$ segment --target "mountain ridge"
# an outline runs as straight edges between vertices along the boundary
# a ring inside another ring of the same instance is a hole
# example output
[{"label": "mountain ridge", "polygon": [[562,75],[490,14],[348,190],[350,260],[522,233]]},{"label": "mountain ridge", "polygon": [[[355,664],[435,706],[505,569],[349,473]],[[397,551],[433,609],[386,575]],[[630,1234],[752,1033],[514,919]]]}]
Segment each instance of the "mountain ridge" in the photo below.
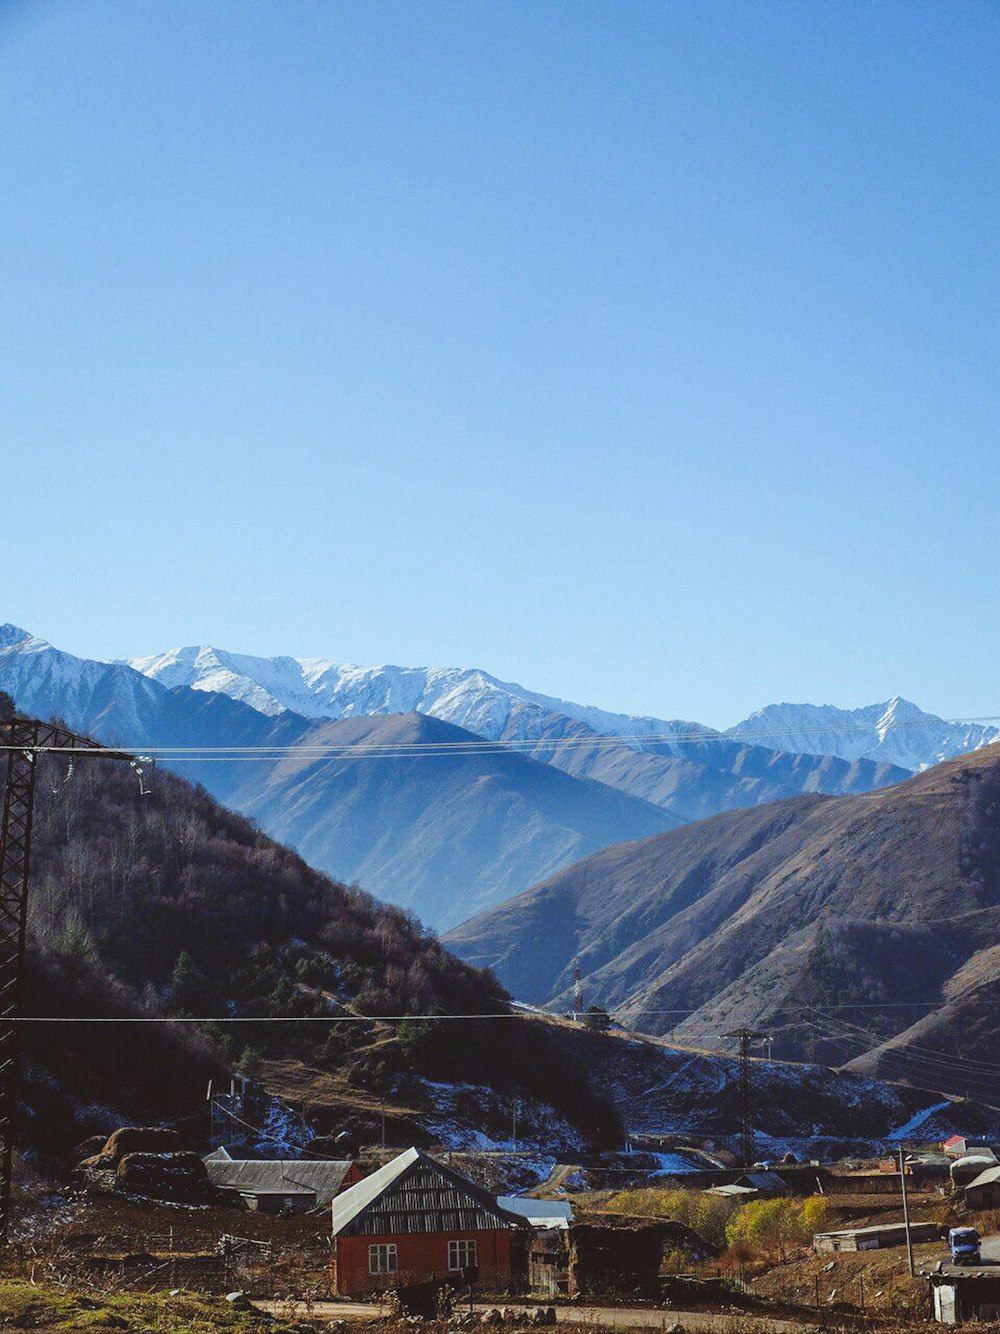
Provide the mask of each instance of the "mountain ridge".
[{"label": "mountain ridge", "polygon": [[[746,1025],[767,1030],[776,1038],[776,1053],[786,1058],[849,1061],[867,1072],[930,1079],[946,1091],[984,1093],[975,1062],[1000,1060],[1000,1027],[990,1019],[1000,992],[1000,746],[995,745],[932,768],[898,786],[859,796],[806,796],[720,815],[647,840],[602,850],[520,896],[445,934],[449,948],[492,966],[517,998],[565,1008],[572,1003],[571,970],[580,963],[586,997],[615,1009],[623,1021],[681,1042],[697,1042],[700,1034]],[[927,1033],[935,1035],[936,1055],[927,1057]]]},{"label": "mountain ridge", "polygon": [[527,748],[532,757],[579,778],[592,779],[660,806],[683,819],[696,820],[732,807],[756,804],[805,791],[856,792],[900,781],[910,772],[884,762],[813,754],[789,754],[739,740],[695,722],[620,714],[530,691],[477,669],[344,666],[329,659],[263,658],[234,654],[208,646],[193,646],[130,661],[136,669],[166,684],[221,691],[271,712],[283,705],[309,715],[339,718],[418,711],[457,725],[487,739]]},{"label": "mountain ridge", "polygon": [[[266,715],[227,695],[151,680],[126,665],[79,659],[13,626],[0,629],[0,684],[32,715],[63,717],[71,727],[109,744],[136,746],[254,746],[255,761],[196,757],[169,761],[169,768],[198,783],[236,810],[254,816],[268,832],[306,851],[317,868],[345,881],[360,881],[382,898],[421,913],[433,925],[449,925],[488,903],[508,896],[604,842],[653,833],[681,822],[666,809],[596,781],[578,779],[510,749],[481,754],[479,738],[446,722],[421,715],[378,714],[333,722],[290,713]],[[402,729],[409,728],[408,743],[422,755],[318,758],[311,749],[294,757],[268,754],[266,748],[323,745],[364,751],[367,744],[398,744]],[[443,740],[461,753],[441,755],[434,745]]]}]

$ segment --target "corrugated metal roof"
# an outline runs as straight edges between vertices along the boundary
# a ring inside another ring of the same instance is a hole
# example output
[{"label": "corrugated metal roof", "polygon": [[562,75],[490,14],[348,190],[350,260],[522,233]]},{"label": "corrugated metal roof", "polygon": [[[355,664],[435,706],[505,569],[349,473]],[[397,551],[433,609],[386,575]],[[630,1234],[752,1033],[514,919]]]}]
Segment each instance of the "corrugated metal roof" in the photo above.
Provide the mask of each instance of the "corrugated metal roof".
[{"label": "corrugated metal roof", "polygon": [[506,1196],[497,1198],[498,1205],[503,1209],[526,1219],[535,1228],[557,1227],[567,1228],[573,1217],[572,1206],[568,1201],[559,1201]]},{"label": "corrugated metal roof", "polygon": [[326,1206],[334,1199],[352,1165],[351,1160],[239,1160],[210,1158],[204,1161],[207,1173],[212,1186],[246,1195],[315,1194],[317,1206]]},{"label": "corrugated metal roof", "polygon": [[504,1210],[490,1194],[466,1177],[416,1149],[411,1148],[334,1199],[332,1207],[332,1235],[394,1235],[410,1233],[473,1231],[525,1226],[523,1219]]},{"label": "corrugated metal roof", "polygon": [[783,1179],[776,1172],[764,1170],[755,1172],[745,1173],[736,1184],[747,1184],[756,1189],[763,1191],[784,1192],[788,1189]]}]

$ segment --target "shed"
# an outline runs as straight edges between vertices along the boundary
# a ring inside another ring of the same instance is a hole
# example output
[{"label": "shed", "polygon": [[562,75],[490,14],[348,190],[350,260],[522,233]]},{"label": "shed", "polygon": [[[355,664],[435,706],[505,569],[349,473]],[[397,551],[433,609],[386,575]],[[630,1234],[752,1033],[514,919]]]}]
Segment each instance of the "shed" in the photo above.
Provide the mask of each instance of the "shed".
[{"label": "shed", "polygon": [[[906,1245],[906,1225],[900,1222],[815,1234],[813,1238],[813,1250],[818,1253],[867,1251]],[[942,1238],[942,1225],[934,1221],[910,1223],[910,1234],[913,1242],[929,1241]]]},{"label": "shed", "polygon": [[973,1210],[1000,1206],[1000,1164],[994,1164],[987,1167],[964,1187],[964,1197],[966,1205]]},{"label": "shed", "polygon": [[572,1223],[567,1230],[552,1229],[538,1232],[532,1240],[529,1256],[529,1279],[532,1292],[547,1297],[562,1295],[581,1298],[658,1300],[661,1294],[660,1272],[666,1250],[682,1250],[693,1259],[709,1259],[717,1253],[704,1239],[679,1222],[621,1215],[600,1215]]},{"label": "shed", "polygon": [[934,1317],[937,1322],[954,1324],[972,1320],[1000,1320],[1000,1275],[993,1270],[982,1269],[958,1270],[948,1265],[942,1265],[940,1272],[925,1275],[931,1285],[933,1296]]},{"label": "shed", "polygon": [[287,1210],[302,1212],[318,1207],[327,1207],[340,1192],[363,1178],[360,1168],[352,1160],[242,1160],[217,1157],[213,1153],[203,1161],[211,1184],[224,1193],[242,1202],[247,1208],[261,1212],[275,1213]]},{"label": "shed", "polygon": [[331,1287],[338,1295],[358,1297],[397,1287],[447,1278],[457,1286],[474,1285],[495,1293],[524,1286],[524,1262],[511,1242],[531,1232],[527,1220],[502,1208],[491,1194],[464,1175],[412,1147],[335,1198],[332,1203]]}]

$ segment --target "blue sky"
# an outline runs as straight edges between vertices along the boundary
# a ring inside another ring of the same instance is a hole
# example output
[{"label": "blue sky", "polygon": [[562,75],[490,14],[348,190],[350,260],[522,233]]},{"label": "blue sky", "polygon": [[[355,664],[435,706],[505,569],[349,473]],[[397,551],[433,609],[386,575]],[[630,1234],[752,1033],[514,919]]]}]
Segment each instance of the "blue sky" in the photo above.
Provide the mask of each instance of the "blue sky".
[{"label": "blue sky", "polygon": [[349,661],[473,666],[587,703],[726,724],[775,699],[859,705],[900,692],[947,716],[1000,712],[997,576],[998,92],[1000,9],[989,3],[557,3],[328,3],[324,0],[7,0],[0,8],[0,294],[0,452],[9,492],[1,615],[83,655],[118,657],[201,640],[248,652],[322,654]]}]

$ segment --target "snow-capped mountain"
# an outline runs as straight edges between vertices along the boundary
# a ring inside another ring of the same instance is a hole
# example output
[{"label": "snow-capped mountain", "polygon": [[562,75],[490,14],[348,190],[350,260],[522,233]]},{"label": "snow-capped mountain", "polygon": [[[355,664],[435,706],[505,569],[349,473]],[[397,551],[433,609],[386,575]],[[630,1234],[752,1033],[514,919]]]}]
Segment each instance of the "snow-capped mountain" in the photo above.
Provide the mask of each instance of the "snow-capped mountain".
[{"label": "snow-capped mountain", "polygon": [[727,736],[788,751],[835,755],[851,761],[863,758],[886,762],[915,772],[1000,740],[1000,728],[970,723],[948,722],[897,696],[888,701],[853,710],[824,705],[776,703],[757,711],[728,731]]},{"label": "snow-capped mountain", "polygon": [[78,658],[19,627],[9,624],[0,625],[0,687],[10,693],[23,712],[45,718],[58,716],[68,720],[85,718],[92,733],[109,742],[127,737],[139,744],[147,739],[147,718],[158,710],[163,689],[125,665]]},{"label": "snow-capped mountain", "polygon": [[350,666],[327,659],[282,657],[263,659],[202,645],[131,660],[131,666],[162,685],[222,693],[273,716],[289,708],[300,715],[342,721],[361,717],[415,712],[458,726],[488,740],[516,744],[535,758],[580,778],[593,779],[660,806],[685,820],[701,819],[727,809],[757,804],[808,791],[836,794],[865,791],[903,780],[909,771],[878,761],[847,761],[832,755],[780,753],[767,744],[742,743],[699,723],[622,714],[541,694],[474,669]]},{"label": "snow-capped mountain", "polygon": [[[552,715],[578,722],[601,736],[618,736],[633,744],[676,736],[709,738],[719,733],[698,723],[615,713],[532,692],[515,683],[504,682],[479,669],[412,668],[389,665],[366,667],[343,664],[327,659],[283,657],[262,658],[232,653],[209,646],[196,646],[130,660],[129,666],[168,687],[179,685],[226,694],[272,716],[288,709],[307,717],[339,719],[373,715],[418,712],[461,726],[489,740],[522,740],[551,735]],[[669,743],[656,748],[680,754],[676,745]]]}]

